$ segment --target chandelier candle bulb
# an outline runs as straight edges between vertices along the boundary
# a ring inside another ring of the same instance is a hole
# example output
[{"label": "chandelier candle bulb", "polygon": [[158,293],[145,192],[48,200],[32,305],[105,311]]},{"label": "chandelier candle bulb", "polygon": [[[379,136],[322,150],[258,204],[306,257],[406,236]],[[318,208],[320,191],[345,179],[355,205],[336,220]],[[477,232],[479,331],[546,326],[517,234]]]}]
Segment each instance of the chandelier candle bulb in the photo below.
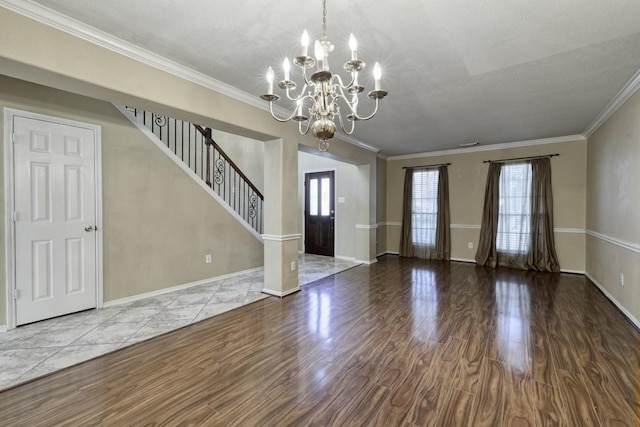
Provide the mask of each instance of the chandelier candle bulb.
[{"label": "chandelier candle bulb", "polygon": [[304,58],[308,55],[309,35],[306,29],[304,31],[301,38],[301,44],[303,48],[302,55]]},{"label": "chandelier candle bulb", "polygon": [[351,33],[349,39],[349,46],[351,50],[351,60],[353,61],[357,60],[357,42],[353,33]]},{"label": "chandelier candle bulb", "polygon": [[324,49],[320,41],[316,40],[315,42],[314,49],[314,54],[318,63],[318,70],[327,70],[327,57]]},{"label": "chandelier candle bulb", "polygon": [[290,63],[288,58],[285,58],[283,62],[284,79],[285,81],[289,81],[290,79]]},{"label": "chandelier candle bulb", "polygon": [[273,94],[273,86],[274,76],[274,72],[272,67],[268,67],[268,69],[266,75],[266,79],[268,83],[268,94]]},{"label": "chandelier candle bulb", "polygon": [[375,81],[375,90],[378,91],[380,90],[380,81],[382,73],[381,68],[378,62],[376,62],[374,68],[373,73]]}]

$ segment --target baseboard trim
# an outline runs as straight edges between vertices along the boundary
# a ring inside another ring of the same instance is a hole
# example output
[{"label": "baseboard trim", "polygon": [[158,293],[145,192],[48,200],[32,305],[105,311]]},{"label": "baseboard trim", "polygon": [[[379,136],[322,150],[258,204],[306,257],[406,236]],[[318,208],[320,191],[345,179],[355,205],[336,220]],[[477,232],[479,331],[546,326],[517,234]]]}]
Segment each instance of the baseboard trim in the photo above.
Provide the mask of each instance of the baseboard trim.
[{"label": "baseboard trim", "polygon": [[574,274],[585,275],[585,271],[581,270],[562,269],[561,269],[560,271],[561,273]]},{"label": "baseboard trim", "polygon": [[334,255],[334,258],[337,259],[354,262],[356,262],[356,261],[355,257],[344,256],[340,255]]},{"label": "baseboard trim", "polygon": [[364,260],[354,259],[354,261],[358,263],[370,265],[378,262],[377,259],[369,260]]},{"label": "baseboard trim", "polygon": [[638,330],[640,330],[640,321],[637,319],[623,306],[605,289],[603,285],[598,282],[592,275],[585,271],[585,276],[598,287],[603,294],[619,309]]},{"label": "baseboard trim", "polygon": [[6,331],[8,330],[6,325],[0,325],[0,333],[8,332]]},{"label": "baseboard trim", "polygon": [[376,258],[387,255],[394,255],[396,256],[400,254],[397,252],[385,251],[376,255]]},{"label": "baseboard trim", "polygon": [[[450,261],[462,262],[475,264],[476,262],[477,261],[471,259],[457,258],[450,258]],[[564,273],[575,274],[579,274],[583,275],[586,273],[583,271],[567,269],[561,269],[560,272]]]},{"label": "baseboard trim", "polygon": [[150,297],[162,295],[167,293],[185,289],[201,285],[212,282],[259,271],[263,269],[263,267],[259,267],[228,274],[217,276],[210,278],[183,284],[161,289],[132,296],[118,299],[106,302],[103,304],[103,308],[107,308],[133,302]]},{"label": "baseboard trim", "polygon": [[265,288],[263,288],[261,292],[269,295],[277,297],[282,298],[291,294],[301,291],[301,289],[299,286],[297,287],[287,291],[282,292],[269,289]]},{"label": "baseboard trim", "polygon": [[450,258],[450,261],[462,262],[469,263],[476,263],[476,261],[472,259],[456,258],[452,258],[454,257]]}]

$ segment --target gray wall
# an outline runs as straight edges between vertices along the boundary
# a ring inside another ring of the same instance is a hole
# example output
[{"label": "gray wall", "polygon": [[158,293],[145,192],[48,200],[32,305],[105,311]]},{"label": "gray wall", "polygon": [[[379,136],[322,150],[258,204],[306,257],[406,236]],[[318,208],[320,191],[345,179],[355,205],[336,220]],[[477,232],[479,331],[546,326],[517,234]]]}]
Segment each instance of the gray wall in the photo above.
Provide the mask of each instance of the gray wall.
[{"label": "gray wall", "polygon": [[[298,153],[298,171],[299,204],[300,218],[299,229],[303,237],[300,241],[299,250],[304,251],[304,181],[305,173],[329,170],[335,170],[335,253],[336,257],[356,258],[355,250],[356,200],[355,194],[359,190],[354,187],[357,170],[356,166],[328,158],[302,152]],[[344,203],[338,203],[339,198],[344,198]]]},{"label": "gray wall", "polygon": [[[588,140],[587,195],[587,211],[586,272],[629,315],[635,318],[635,322],[640,328],[640,129],[640,92],[637,92],[610,118]],[[620,282],[620,274],[624,274],[624,286]]]}]

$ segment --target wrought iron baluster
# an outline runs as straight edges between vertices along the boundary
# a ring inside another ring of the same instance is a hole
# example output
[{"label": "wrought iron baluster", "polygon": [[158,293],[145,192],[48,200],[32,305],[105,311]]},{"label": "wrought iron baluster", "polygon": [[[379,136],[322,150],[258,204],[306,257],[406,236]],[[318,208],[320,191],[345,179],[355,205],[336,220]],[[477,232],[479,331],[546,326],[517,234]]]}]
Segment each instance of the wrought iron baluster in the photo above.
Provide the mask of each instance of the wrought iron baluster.
[{"label": "wrought iron baluster", "polygon": [[197,175],[255,230],[261,233],[263,229],[263,196],[247,177],[216,143],[213,139],[211,129],[198,126],[184,121],[159,114],[127,106],[126,108],[139,120]]}]

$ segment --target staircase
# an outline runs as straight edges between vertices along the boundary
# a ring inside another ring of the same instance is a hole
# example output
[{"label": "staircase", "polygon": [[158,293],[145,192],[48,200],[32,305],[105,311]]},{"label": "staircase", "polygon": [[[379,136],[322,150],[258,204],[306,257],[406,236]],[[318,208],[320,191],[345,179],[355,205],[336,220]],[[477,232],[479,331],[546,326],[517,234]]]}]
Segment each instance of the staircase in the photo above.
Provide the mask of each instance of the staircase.
[{"label": "staircase", "polygon": [[263,230],[263,213],[264,199],[262,194],[240,169],[217,144],[213,139],[211,128],[207,128],[177,119],[131,107],[118,108],[124,110],[134,119],[148,129],[154,135],[180,160],[215,192],[234,211],[260,235]]}]

